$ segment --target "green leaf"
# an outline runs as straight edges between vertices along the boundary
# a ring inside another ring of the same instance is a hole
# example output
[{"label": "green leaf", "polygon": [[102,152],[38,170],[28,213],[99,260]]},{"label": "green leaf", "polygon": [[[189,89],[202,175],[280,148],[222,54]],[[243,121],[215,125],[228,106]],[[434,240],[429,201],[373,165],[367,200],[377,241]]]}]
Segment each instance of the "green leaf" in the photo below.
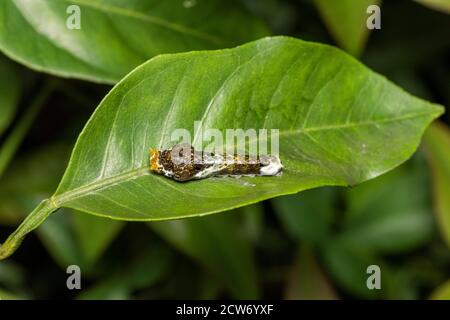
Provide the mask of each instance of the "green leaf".
[{"label": "green leaf", "polygon": [[450,281],[448,281],[434,291],[431,296],[430,299],[435,300],[450,300]]},{"label": "green leaf", "polygon": [[0,300],[24,300],[25,298],[21,296],[17,295],[14,293],[9,292],[4,290],[0,288]]},{"label": "green leaf", "polygon": [[[381,297],[382,293],[380,290],[369,290],[366,285],[368,276],[367,271],[367,267],[371,265],[381,265],[380,260],[371,253],[364,250],[359,249],[356,244],[351,246],[333,239],[326,245],[322,247],[322,260],[333,278],[336,284],[343,288],[348,292],[360,298],[370,298]],[[384,277],[382,277],[381,282],[383,286]],[[381,275],[383,276],[384,272],[382,270]]]},{"label": "green leaf", "polygon": [[37,232],[39,237],[56,262],[64,269],[69,265],[74,264],[78,265],[87,273],[94,271],[95,264],[123,227],[123,221],[107,220],[81,212],[68,209],[62,209],[56,214],[49,217]]},{"label": "green leaf", "polygon": [[19,101],[20,91],[20,78],[17,69],[8,61],[2,57],[0,57],[0,84],[1,82],[0,91],[0,138],[4,131],[12,120],[16,110]]},{"label": "green leaf", "polygon": [[299,252],[294,267],[288,279],[287,286],[286,299],[297,300],[334,300],[338,298],[332,286],[317,261],[313,251],[310,247],[303,246],[298,250]]},{"label": "green leaf", "polygon": [[129,287],[117,278],[111,278],[103,281],[97,284],[82,291],[82,293],[76,299],[83,300],[128,300],[132,299]]},{"label": "green leaf", "polygon": [[[334,280],[334,283],[351,295],[360,299],[407,299],[418,298],[411,295],[411,284],[412,280],[404,269],[394,269],[388,264],[373,253],[363,248],[359,248],[356,242],[350,244],[342,242],[338,238],[329,240],[329,243],[321,248],[322,254],[322,260],[328,271]],[[373,274],[367,270],[370,265],[380,266],[380,280],[381,288],[370,290],[367,286],[367,280]]]},{"label": "green leaf", "polygon": [[[204,49],[222,48],[239,44],[267,35],[266,28],[257,20],[246,13],[238,2],[214,0],[197,0],[193,7],[186,7],[182,0],[126,0],[10,0],[0,2],[0,49],[11,58],[36,70],[62,76],[109,83],[115,83],[131,70],[149,58],[162,53],[170,53]],[[66,26],[75,20],[74,12],[69,10],[72,4],[80,8],[80,29],[71,29]]]},{"label": "green leaf", "polygon": [[102,299],[130,299],[133,291],[146,288],[155,284],[168,274],[170,269],[168,268],[172,262],[173,258],[170,251],[166,248],[162,246],[150,246],[150,248],[144,249],[142,253],[124,269],[121,268],[121,272],[117,272],[110,277],[97,283],[93,286],[84,290],[77,298],[87,300],[93,299],[97,300]]},{"label": "green leaf", "polygon": [[[360,299],[364,298],[375,299],[419,299],[420,281],[419,276],[413,272],[415,268],[424,268],[417,265],[414,260],[408,259],[403,262],[395,260],[392,264],[388,263],[389,260],[382,259],[376,251],[366,245],[360,245],[359,240],[356,236],[353,241],[345,241],[338,233],[335,237],[330,238],[328,242],[320,247],[322,255],[322,261],[327,270],[334,280],[334,284],[356,298]],[[381,288],[370,290],[367,286],[367,280],[373,273],[368,272],[367,268],[372,265],[379,266],[381,278]],[[435,269],[432,268],[432,272],[435,273]]]},{"label": "green leaf", "polygon": [[300,194],[292,195],[276,198],[271,201],[275,209],[275,211],[289,235],[296,240],[300,240],[307,241],[311,243],[320,243],[326,241],[333,221],[334,206],[336,199],[336,188],[321,188],[307,191]]},{"label": "green leaf", "polygon": [[78,240],[78,245],[87,265],[93,265],[122,229],[124,225],[123,221],[107,220],[81,212],[73,212],[72,219],[76,239]]},{"label": "green leaf", "polygon": [[64,167],[67,162],[70,147],[61,143],[58,143],[30,151],[18,157],[9,167],[1,181],[0,186],[0,223],[4,225],[14,225],[19,224],[20,220],[41,201],[42,198],[50,196],[64,172]]},{"label": "green leaf", "polygon": [[53,91],[54,81],[50,81],[45,83],[33,101],[21,117],[7,138],[1,146],[0,151],[0,178],[13,158],[14,155],[22,142],[35,119],[44,105],[47,99]]},{"label": "green leaf", "polygon": [[450,161],[450,130],[446,125],[437,122],[428,129],[425,135],[425,145],[430,165],[431,165],[433,180],[433,193],[435,209],[437,217],[437,224],[446,243],[450,246]]},{"label": "green leaf", "polygon": [[340,46],[348,52],[355,56],[359,56],[363,49],[367,40],[370,31],[367,27],[366,22],[369,16],[366,9],[371,5],[380,5],[381,0],[341,0],[337,1],[323,0],[314,0],[317,7],[330,32],[334,37]]},{"label": "green leaf", "polygon": [[[324,185],[354,185],[377,176],[401,164],[416,150],[423,132],[429,123],[443,112],[441,107],[413,97],[365,67],[351,57],[332,47],[285,37],[275,37],[262,39],[234,49],[158,56],[138,68],[112,89],[97,109],[79,137],[66,172],[55,194],[40,204],[0,249],[0,257],[6,257],[17,247],[24,235],[34,229],[59,207],[67,207],[110,218],[130,220],[161,220],[197,216],[231,209],[280,195],[289,194]],[[199,134],[193,130],[194,120],[201,120],[203,129],[214,128],[224,131],[228,128],[277,128],[280,134],[280,156],[284,164],[284,173],[277,177],[213,178],[185,183],[179,183],[149,172],[148,150],[152,147],[167,147],[171,145],[170,134],[175,128],[186,128],[198,140]]]},{"label": "green leaf", "polygon": [[256,268],[250,241],[244,228],[242,228],[243,222],[241,215],[250,214],[254,212],[244,212],[242,208],[235,213],[231,212],[218,216],[187,219],[150,223],[151,228],[174,246],[206,267],[223,281],[224,286],[228,288],[235,299],[256,299],[260,296],[256,274]]},{"label": "green leaf", "polygon": [[450,0],[414,0],[417,2],[432,9],[433,9],[446,13],[450,14]]},{"label": "green leaf", "polygon": [[12,262],[6,261],[2,261],[0,264],[0,284],[9,288],[13,287],[17,287],[21,286],[25,282],[24,279],[24,271],[21,267],[17,265]]},{"label": "green leaf", "polygon": [[[30,153],[13,163],[0,184],[0,223],[4,225],[17,225],[24,216],[37,205],[42,198],[50,196],[63,173],[70,148],[62,144],[54,144],[39,149]],[[70,209],[64,209],[47,219],[38,232],[38,236],[54,260],[65,269],[67,265],[78,264],[86,271],[94,264],[124,225],[122,221],[107,220]]]},{"label": "green leaf", "polygon": [[259,203],[243,207],[239,211],[241,212],[243,221],[242,223],[243,231],[247,238],[254,244],[258,243],[262,234],[264,226],[264,214],[263,205]]},{"label": "green leaf", "polygon": [[[37,235],[49,254],[58,265],[64,270],[69,265],[75,264],[84,269],[87,268],[83,257],[83,253],[79,248],[75,236],[71,222],[71,210],[64,209],[47,219],[37,231]],[[96,235],[92,235],[93,239]]]},{"label": "green leaf", "polygon": [[25,270],[21,266],[17,265],[11,261],[0,261],[0,300],[11,300],[24,299],[28,296],[24,294],[26,286],[25,275]]},{"label": "green leaf", "polygon": [[383,176],[360,185],[347,191],[347,203],[348,209],[344,229],[339,236],[340,240],[349,244],[358,242],[358,247],[377,252],[394,253],[399,253],[411,250],[423,245],[431,239],[434,230],[432,214],[430,207],[427,167],[422,158],[417,156],[407,163],[391,172]]}]

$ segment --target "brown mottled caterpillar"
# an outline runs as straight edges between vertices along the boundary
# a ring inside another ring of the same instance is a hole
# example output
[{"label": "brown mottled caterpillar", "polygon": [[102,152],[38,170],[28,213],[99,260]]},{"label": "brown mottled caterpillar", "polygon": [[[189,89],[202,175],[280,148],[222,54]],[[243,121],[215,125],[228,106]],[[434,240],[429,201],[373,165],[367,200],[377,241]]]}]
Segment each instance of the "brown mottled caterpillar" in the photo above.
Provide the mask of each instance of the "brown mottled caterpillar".
[{"label": "brown mottled caterpillar", "polygon": [[280,174],[283,168],[279,156],[260,156],[251,158],[247,155],[243,156],[239,155],[231,155],[227,156],[195,150],[190,144],[179,144],[170,149],[164,150],[150,149],[150,170],[154,172],[177,181],[184,181],[201,179],[213,176],[274,176]]}]

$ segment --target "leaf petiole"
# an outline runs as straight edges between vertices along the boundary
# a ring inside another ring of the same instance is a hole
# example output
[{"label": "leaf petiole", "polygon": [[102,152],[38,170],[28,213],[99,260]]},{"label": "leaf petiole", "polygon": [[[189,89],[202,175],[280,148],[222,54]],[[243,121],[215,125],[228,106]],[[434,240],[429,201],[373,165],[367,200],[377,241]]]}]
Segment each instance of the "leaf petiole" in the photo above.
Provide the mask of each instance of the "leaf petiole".
[{"label": "leaf petiole", "polygon": [[58,208],[50,199],[46,199],[39,204],[26,218],[20,225],[6,240],[0,247],[0,260],[5,259],[14,253],[15,251],[20,245],[26,235],[35,229],[46,220],[46,219],[51,213],[55,212]]}]

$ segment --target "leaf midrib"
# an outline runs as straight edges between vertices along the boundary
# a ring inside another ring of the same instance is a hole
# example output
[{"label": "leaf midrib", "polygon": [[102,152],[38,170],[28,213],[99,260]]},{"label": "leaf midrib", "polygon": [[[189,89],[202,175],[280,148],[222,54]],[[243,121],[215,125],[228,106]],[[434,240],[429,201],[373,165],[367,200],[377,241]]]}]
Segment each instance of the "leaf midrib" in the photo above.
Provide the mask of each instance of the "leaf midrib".
[{"label": "leaf midrib", "polygon": [[[130,180],[133,180],[145,175],[150,175],[149,166],[145,166],[126,171],[118,175],[95,181],[95,182],[65,192],[61,194],[52,196],[49,200],[57,206],[55,207],[60,207],[65,203],[76,199],[77,198],[82,197],[92,192]],[[364,126],[368,126],[394,122],[406,120],[423,116],[432,116],[432,113],[423,111],[393,118],[367,121],[356,123],[344,123],[346,124],[303,128],[296,130],[283,131],[279,133],[279,136],[286,136],[320,131],[335,130]]]}]

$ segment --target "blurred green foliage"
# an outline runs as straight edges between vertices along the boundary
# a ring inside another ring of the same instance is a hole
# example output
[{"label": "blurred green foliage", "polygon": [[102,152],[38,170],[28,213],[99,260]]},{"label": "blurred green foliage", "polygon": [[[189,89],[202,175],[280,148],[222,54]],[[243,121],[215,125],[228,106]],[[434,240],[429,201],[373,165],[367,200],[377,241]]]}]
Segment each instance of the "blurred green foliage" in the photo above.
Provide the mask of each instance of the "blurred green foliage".
[{"label": "blurred green foliage", "polygon": [[[143,224],[112,221],[69,210],[65,214],[55,213],[23,246],[11,260],[0,262],[0,298],[148,299],[169,298],[211,299],[216,298],[258,298],[321,299],[352,298],[413,299],[423,298],[450,299],[450,251],[449,247],[450,195],[450,151],[449,116],[447,112],[438,126],[433,127],[426,136],[425,153],[422,148],[411,160],[390,173],[352,189],[322,188],[275,199],[220,215],[184,220]],[[337,4],[330,0],[241,0],[249,14],[264,21],[274,34],[281,34],[338,45],[356,55],[365,63],[415,94],[434,102],[450,106],[450,16],[437,4],[432,10],[418,3],[429,4],[434,1],[386,1],[382,3],[382,29],[369,34],[361,26],[361,10],[366,4],[333,9]],[[26,134],[15,157],[5,165],[6,171],[0,178],[0,235],[8,234],[36,204],[54,190],[64,170],[72,146],[79,131],[109,87],[68,79],[59,80]],[[1,56],[0,63],[0,150],[41,93],[42,83],[53,81],[53,77],[30,71]],[[68,291],[66,287],[66,266],[77,263],[83,270],[82,292]],[[382,290],[367,290],[367,266],[380,265],[382,274]]]}]

